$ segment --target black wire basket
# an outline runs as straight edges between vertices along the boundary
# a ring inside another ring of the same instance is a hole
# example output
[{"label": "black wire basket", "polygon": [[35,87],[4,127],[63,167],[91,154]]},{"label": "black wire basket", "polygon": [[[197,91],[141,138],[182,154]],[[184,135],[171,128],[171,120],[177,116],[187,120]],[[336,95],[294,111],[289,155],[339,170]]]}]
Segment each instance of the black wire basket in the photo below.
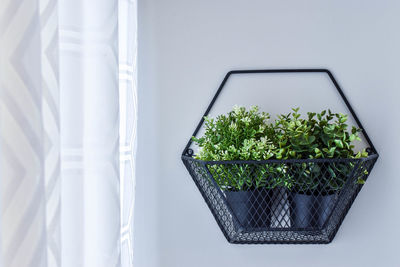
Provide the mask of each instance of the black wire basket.
[{"label": "black wire basket", "polygon": [[[342,98],[362,133],[369,146],[367,150],[369,156],[364,158],[312,159],[245,161],[204,161],[193,158],[193,151],[190,147],[192,142],[191,138],[183,151],[181,158],[226,238],[230,243],[249,244],[319,244],[328,243],[332,241],[349,209],[371,171],[378,157],[376,150],[362,125],[338,84],[329,70],[323,69],[286,69],[282,70],[242,70],[228,72],[192,136],[195,136],[203,125],[204,117],[208,115],[212,107],[230,76],[251,73],[307,73],[311,72],[327,74]],[[284,182],[291,181],[291,186],[287,187]]]}]

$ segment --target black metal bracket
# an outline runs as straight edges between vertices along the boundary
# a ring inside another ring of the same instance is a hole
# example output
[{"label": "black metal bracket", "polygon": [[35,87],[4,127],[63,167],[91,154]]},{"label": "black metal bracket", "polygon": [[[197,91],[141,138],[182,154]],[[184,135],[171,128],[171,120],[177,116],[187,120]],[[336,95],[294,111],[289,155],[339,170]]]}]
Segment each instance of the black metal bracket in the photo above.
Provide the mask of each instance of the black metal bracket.
[{"label": "black metal bracket", "polygon": [[[363,183],[358,183],[359,179],[365,182],[379,156],[366,131],[332,73],[326,69],[271,69],[269,70],[234,70],[227,73],[197,126],[192,136],[197,135],[210,111],[231,75],[281,73],[320,73],[327,75],[341,97],[369,146],[367,149],[368,157],[360,158],[289,159],[285,160],[272,159],[264,160],[204,161],[193,158],[194,152],[190,147],[192,143],[191,137],[182,154],[182,161],[190,174],[228,242],[239,244],[325,244],[332,241],[358,193],[361,189]],[[282,167],[286,169],[283,173],[286,179],[297,179],[292,187],[279,185],[270,187],[266,186],[258,187],[251,183],[249,187],[239,189],[231,187],[221,187],[227,179],[237,179],[244,174],[237,169],[249,170],[246,177],[252,179],[259,178],[265,181],[272,179],[278,175],[274,170]],[[318,166],[319,172],[317,180],[319,186],[311,188],[295,187],[309,185],[303,183],[301,178],[304,171],[304,166],[308,167]]]},{"label": "black metal bracket", "polygon": [[[327,69],[260,69],[258,70],[233,70],[228,72],[225,76],[217,91],[214,96],[197,126],[192,136],[196,136],[198,132],[201,128],[204,122],[204,118],[208,115],[225,85],[231,75],[250,74],[257,74],[280,73],[323,73],[327,74],[339,94],[340,95],[355,121],[357,125],[362,131],[362,133],[369,146],[368,150],[375,154],[378,154],[366,131],[358,117],[350,104],[343,91],[336,80],[331,72]],[[192,143],[192,139],[190,139],[182,153],[183,156],[193,156],[193,150],[189,148]]]}]

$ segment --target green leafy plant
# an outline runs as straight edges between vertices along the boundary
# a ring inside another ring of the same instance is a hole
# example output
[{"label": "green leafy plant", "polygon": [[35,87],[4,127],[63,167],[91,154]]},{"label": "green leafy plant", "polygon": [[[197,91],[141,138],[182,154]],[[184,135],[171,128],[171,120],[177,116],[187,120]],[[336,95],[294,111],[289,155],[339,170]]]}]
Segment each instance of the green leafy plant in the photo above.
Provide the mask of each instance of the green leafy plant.
[{"label": "green leafy plant", "polygon": [[[359,136],[360,129],[353,126],[350,134],[348,131],[348,126],[346,123],[348,116],[340,113],[333,113],[329,110],[325,110],[320,113],[307,112],[308,118],[302,118],[298,112],[300,108],[295,108],[293,112],[286,115],[280,115],[275,122],[275,134],[274,141],[277,145],[276,157],[279,159],[288,159],[295,158],[299,159],[308,158],[351,158],[355,157],[353,150],[354,146],[352,143],[355,140],[361,140]],[[359,156],[365,156],[367,152],[361,151]]]},{"label": "green leafy plant", "polygon": [[[235,106],[233,110],[226,115],[220,115],[215,118],[205,117],[205,134],[200,138],[191,137],[200,149],[195,158],[206,161],[257,160],[280,159],[278,160],[291,159],[344,158],[357,158],[369,156],[364,150],[354,154],[352,141],[360,140],[359,136],[360,130],[353,126],[348,132],[347,115],[324,110],[320,113],[308,112],[306,118],[301,117],[298,107],[288,114],[279,116],[274,122],[270,122],[270,115],[264,112],[260,113],[258,107],[254,106],[247,110],[243,107]],[[211,164],[209,170],[220,187],[225,190],[242,190],[258,188],[272,188],[278,186],[284,186],[298,191],[315,190],[335,191],[343,187],[348,174],[354,167],[353,162],[322,164],[310,162],[298,164]],[[362,170],[360,179],[366,170]]]},{"label": "green leafy plant", "polygon": [[249,111],[242,107],[235,106],[233,110],[226,115],[220,115],[215,118],[205,117],[205,133],[203,137],[199,138],[192,137],[192,140],[197,143],[201,149],[196,158],[207,161],[234,160],[265,160],[274,156],[275,147],[269,137],[273,136],[274,130],[268,122],[270,118],[269,114],[265,113],[260,113],[257,106],[251,107]]},{"label": "green leafy plant", "polygon": [[[325,110],[320,113],[308,112],[306,118],[302,118],[299,112],[299,108],[295,108],[293,112],[286,115],[280,115],[275,122],[275,136],[274,141],[277,145],[276,158],[280,159],[331,158],[357,158],[369,156],[365,149],[355,154],[353,150],[354,146],[351,142],[361,140],[359,136],[360,129],[353,126],[349,133],[347,122],[348,116],[340,113],[333,113],[329,110]],[[330,192],[339,190],[344,186],[348,175],[354,167],[354,163],[350,162],[328,163],[318,163],[311,162],[307,163],[303,163],[299,166],[295,165],[295,169],[288,178],[292,187],[296,190],[301,192],[317,190],[325,192]],[[359,184],[363,182],[361,178],[365,172],[363,171],[358,180]]]},{"label": "green leafy plant", "polygon": [[[200,151],[195,157],[202,160],[209,161],[250,160],[265,160],[274,156],[275,146],[268,137],[273,136],[274,130],[268,122],[270,115],[264,112],[260,113],[258,107],[254,106],[247,110],[243,107],[235,106],[233,110],[226,115],[219,115],[215,119],[207,117],[205,119],[205,133],[203,137],[199,138],[192,137],[193,141],[200,147]],[[241,190],[271,186],[271,182],[266,179],[265,172],[275,170],[270,168],[264,167],[256,164],[254,165],[211,165],[210,170],[214,178],[221,188],[229,190]]]}]

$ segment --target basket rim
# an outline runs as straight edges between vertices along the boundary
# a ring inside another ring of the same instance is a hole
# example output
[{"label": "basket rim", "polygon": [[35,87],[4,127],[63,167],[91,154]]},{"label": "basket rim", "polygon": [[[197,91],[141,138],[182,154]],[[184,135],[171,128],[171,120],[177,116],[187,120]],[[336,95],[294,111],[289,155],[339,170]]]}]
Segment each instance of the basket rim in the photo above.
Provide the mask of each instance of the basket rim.
[{"label": "basket rim", "polygon": [[379,158],[379,153],[373,153],[368,156],[361,158],[329,158],[307,159],[287,159],[281,160],[277,159],[259,160],[233,160],[211,161],[207,161],[196,159],[192,156],[186,155],[181,156],[182,160],[188,160],[200,163],[207,165],[216,165],[239,164],[258,164],[281,163],[304,163],[313,162],[322,163],[327,162],[331,163],[338,162],[363,162]]}]

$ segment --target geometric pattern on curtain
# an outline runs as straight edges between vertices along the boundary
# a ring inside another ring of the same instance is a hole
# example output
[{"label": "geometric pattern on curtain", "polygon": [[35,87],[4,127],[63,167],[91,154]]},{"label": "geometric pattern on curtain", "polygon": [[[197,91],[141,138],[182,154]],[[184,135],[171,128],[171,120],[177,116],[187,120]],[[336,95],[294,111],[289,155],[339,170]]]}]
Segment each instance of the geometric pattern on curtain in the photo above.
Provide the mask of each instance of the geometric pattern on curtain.
[{"label": "geometric pattern on curtain", "polygon": [[40,37],[41,23],[39,17],[39,6],[37,1],[24,1],[2,0],[0,6],[0,162],[0,228],[1,246],[0,267],[46,266],[46,248],[47,240],[45,202],[44,160],[43,158],[45,141],[43,137],[44,126],[42,122],[42,98],[43,92],[41,74],[41,41]]},{"label": "geometric pattern on curtain", "polygon": [[113,1],[103,0],[0,0],[0,136],[0,267],[93,267],[132,266],[133,249],[132,244],[135,176],[134,171],[136,139],[135,135],[137,108],[136,81],[136,1],[126,0]]},{"label": "geometric pattern on curtain", "polygon": [[60,139],[60,116],[59,109],[60,105],[59,70],[59,47],[58,0],[39,0],[39,16],[41,28],[40,38],[41,42],[42,102],[43,139],[44,143],[44,171],[46,212],[47,246],[47,263],[49,267],[52,266],[57,267],[61,266],[61,223],[61,182]]}]

